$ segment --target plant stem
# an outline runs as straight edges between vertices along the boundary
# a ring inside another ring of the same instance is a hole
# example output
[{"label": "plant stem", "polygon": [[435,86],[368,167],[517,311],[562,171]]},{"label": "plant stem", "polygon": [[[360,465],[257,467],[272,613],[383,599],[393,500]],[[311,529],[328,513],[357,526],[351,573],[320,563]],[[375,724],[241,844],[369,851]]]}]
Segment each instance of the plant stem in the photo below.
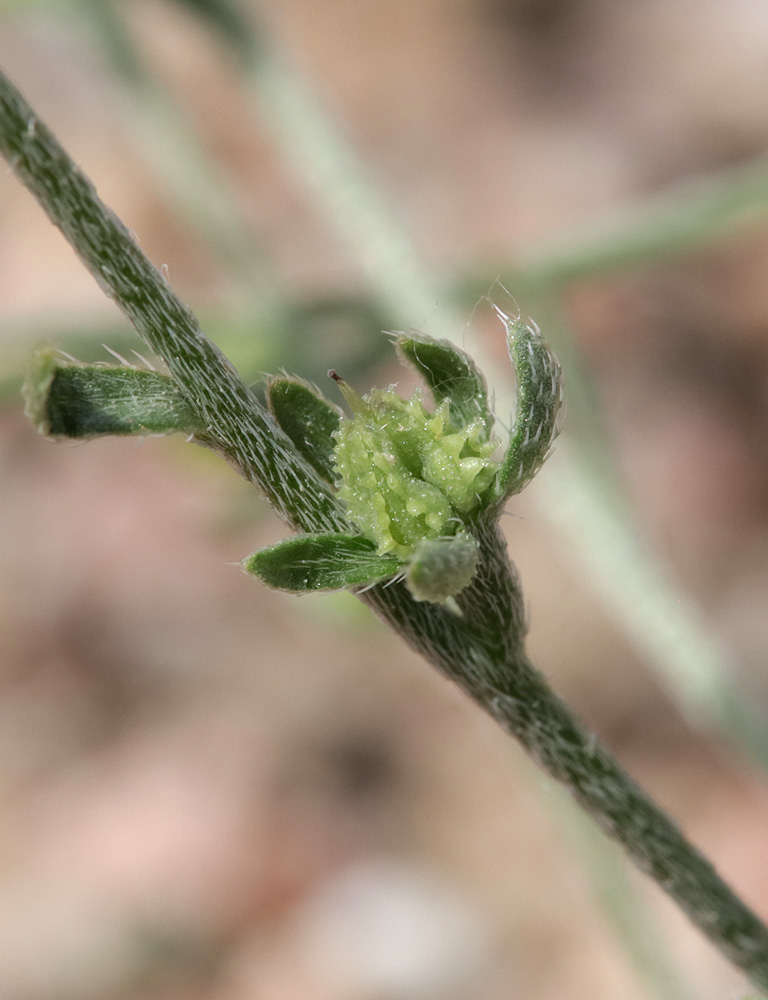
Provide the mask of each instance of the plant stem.
[{"label": "plant stem", "polygon": [[246,478],[261,488],[269,502],[286,521],[305,530],[349,530],[333,492],[298,455],[292,445],[220,352],[203,334],[192,311],[175,296],[167,282],[139,248],[122,222],[100,201],[93,186],[7,78],[0,73],[0,152],[75,250],[106,295],[117,303],[147,343],[166,363],[201,430],[195,435],[198,441],[223,453]]},{"label": "plant stem", "polygon": [[[693,848],[659,807],[630,779],[610,753],[581,725],[528,661],[524,651],[525,617],[521,591],[496,525],[482,521],[475,526],[482,558],[474,583],[459,595],[461,617],[441,606],[415,602],[402,584],[378,586],[361,597],[412,645],[512,733],[551,776],[564,784],[599,825],[625,847],[639,868],[653,877],[728,958],[762,988],[768,988],[768,929],[719,877],[710,863]],[[6,77],[0,73],[0,151],[74,248],[106,293],[115,300],[156,353],[162,356],[202,431],[197,440],[224,453],[251,482],[257,483],[281,515],[303,530],[343,530],[347,527],[336,497],[300,456],[220,353],[203,335],[195,319],[138,248],[121,222],[100,202],[92,186]]]},{"label": "plant stem", "polygon": [[548,239],[524,251],[514,269],[485,267],[471,275],[459,274],[445,285],[446,292],[471,305],[486,292],[492,282],[499,279],[509,288],[524,289],[526,294],[554,296],[570,284],[616,273],[705,248],[726,237],[766,223],[768,219],[768,156],[762,154],[744,163],[716,173],[683,179],[659,193],[625,207],[600,221],[573,226],[565,235]]},{"label": "plant stem", "polygon": [[[501,724],[552,777],[564,785],[606,833],[621,844],[640,870],[651,876],[723,953],[761,988],[768,989],[768,929],[720,878],[712,864],[689,843],[679,829],[625,771],[608,750],[581,723],[551,689],[526,656],[520,637],[524,631],[519,585],[507,557],[504,541],[495,525],[480,525],[481,559],[477,579],[462,595],[463,618],[413,603],[403,585],[374,589],[362,597],[382,618]],[[504,615],[507,608],[517,608],[518,619],[511,622]]]}]

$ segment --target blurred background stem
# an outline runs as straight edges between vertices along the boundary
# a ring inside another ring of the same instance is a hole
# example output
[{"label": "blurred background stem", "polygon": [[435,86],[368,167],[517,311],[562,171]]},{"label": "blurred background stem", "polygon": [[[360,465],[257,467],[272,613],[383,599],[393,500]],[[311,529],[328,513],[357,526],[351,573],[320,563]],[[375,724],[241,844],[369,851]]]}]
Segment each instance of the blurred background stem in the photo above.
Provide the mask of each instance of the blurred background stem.
[{"label": "blurred background stem", "polygon": [[141,148],[150,158],[163,183],[164,192],[237,281],[242,310],[268,322],[281,313],[285,295],[278,283],[268,255],[258,248],[255,234],[246,226],[231,183],[214,155],[210,155],[184,113],[149,69],[133,38],[125,18],[115,0],[78,0],[86,22],[106,55],[109,66],[123,84],[123,91],[130,97],[132,110],[142,137]]},{"label": "blurred background stem", "polygon": [[699,250],[768,219],[768,157],[762,154],[749,161],[714,174],[686,179],[602,222],[581,226],[573,231],[525,252],[518,267],[504,274],[504,281],[557,291],[572,283],[610,274]]}]

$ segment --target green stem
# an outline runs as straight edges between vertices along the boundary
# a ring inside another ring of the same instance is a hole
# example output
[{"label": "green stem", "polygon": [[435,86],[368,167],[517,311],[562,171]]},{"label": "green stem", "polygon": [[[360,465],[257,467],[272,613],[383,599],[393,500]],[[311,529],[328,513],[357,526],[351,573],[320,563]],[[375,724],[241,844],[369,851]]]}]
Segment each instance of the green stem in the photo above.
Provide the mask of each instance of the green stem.
[{"label": "green stem", "polygon": [[[525,616],[521,591],[497,527],[482,521],[475,526],[482,557],[474,582],[456,598],[463,613],[459,616],[441,606],[414,602],[404,585],[378,586],[361,597],[412,645],[512,733],[551,776],[563,783],[603,829],[623,845],[638,866],[658,882],[723,953],[761,988],[768,988],[768,929],[718,876],[711,864],[694,849],[659,807],[631,780],[611,754],[581,725],[531,665],[524,652]],[[97,198],[94,189],[6,77],[0,74],[0,151],[68,239],[103,289],[116,301],[156,353],[165,360],[181,394],[203,429],[197,439],[226,454],[249,480],[260,485],[269,500],[288,521],[305,530],[344,530],[345,522],[332,489],[326,487],[200,329],[192,313],[179,300],[132,240],[127,230]]]},{"label": "green stem", "polygon": [[114,300],[154,352],[164,359],[200,429],[196,439],[224,454],[244,476],[261,488],[270,503],[286,521],[305,530],[349,529],[333,492],[297,454],[290,441],[213,344],[203,334],[192,311],[175,296],[167,282],[137,246],[124,224],[100,201],[93,186],[6,77],[0,75],[0,152],[65,236],[106,295]]},{"label": "green stem", "polygon": [[395,630],[498,721],[554,779],[562,783],[605,832],[622,845],[637,866],[669,894],[724,955],[745,972],[755,985],[768,990],[768,929],[720,878],[712,864],[688,842],[676,825],[627,774],[613,756],[552,691],[524,653],[521,637],[524,633],[523,606],[519,585],[508,561],[504,541],[495,525],[478,525],[482,556],[476,580],[460,597],[463,618],[412,601],[403,585],[374,589],[362,597]]}]

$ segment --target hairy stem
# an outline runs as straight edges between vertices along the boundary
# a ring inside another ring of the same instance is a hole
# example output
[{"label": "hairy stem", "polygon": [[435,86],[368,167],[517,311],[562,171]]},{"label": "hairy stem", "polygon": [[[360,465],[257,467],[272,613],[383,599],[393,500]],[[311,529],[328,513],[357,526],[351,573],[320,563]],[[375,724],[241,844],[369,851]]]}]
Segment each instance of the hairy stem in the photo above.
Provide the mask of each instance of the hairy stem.
[{"label": "hairy stem", "polygon": [[[604,830],[622,844],[638,866],[671,895],[720,950],[762,988],[768,988],[768,930],[719,877],[710,863],[691,846],[672,822],[628,776],[609,752],[582,726],[531,665],[524,652],[524,608],[519,586],[496,525],[483,521],[474,526],[482,557],[474,582],[458,596],[460,616],[442,606],[415,602],[403,585],[378,586],[361,597],[411,644],[504,726],[553,777],[564,784]],[[224,453],[249,480],[259,485],[272,504],[288,521],[304,530],[345,530],[345,519],[331,488],[324,484],[200,329],[194,317],[141,252],[126,229],[99,200],[94,189],[6,77],[0,74],[0,151],[73,246],[106,293],[115,300],[156,353],[164,358],[181,394],[200,425],[198,440]]]},{"label": "hairy stem", "polygon": [[290,523],[305,530],[344,530],[347,526],[336,497],[297,453],[291,443],[215,346],[204,336],[192,311],[175,296],[166,280],[141,251],[122,222],[98,199],[95,189],[6,76],[0,74],[0,152],[67,239],[106,295],[115,301],[154,352],[164,359],[179,389],[198,421],[197,440],[223,453],[245,477],[259,486],[272,506]]},{"label": "hairy stem", "polygon": [[496,525],[478,525],[481,548],[480,570],[472,586],[459,597],[463,618],[413,603],[404,586],[379,587],[362,596],[377,614],[499,722],[553,778],[561,782],[607,834],[622,845],[640,870],[651,876],[733,963],[742,969],[755,984],[768,989],[768,929],[720,878],[712,864],[689,843],[675,824],[627,774],[613,756],[552,691],[543,677],[524,654],[521,592]]}]

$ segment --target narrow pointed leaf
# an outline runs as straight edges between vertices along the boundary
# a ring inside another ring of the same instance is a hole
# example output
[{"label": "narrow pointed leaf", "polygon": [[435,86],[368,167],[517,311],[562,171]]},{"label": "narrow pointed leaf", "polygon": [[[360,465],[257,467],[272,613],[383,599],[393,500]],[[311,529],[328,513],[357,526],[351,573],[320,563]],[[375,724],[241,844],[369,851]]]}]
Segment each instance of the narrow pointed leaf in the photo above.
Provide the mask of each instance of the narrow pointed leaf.
[{"label": "narrow pointed leaf", "polygon": [[398,572],[402,564],[400,560],[391,555],[378,556],[374,543],[360,535],[328,534],[306,534],[289,538],[273,546],[255,552],[243,561],[244,569],[271,587],[296,593],[316,591],[329,591],[374,583],[392,576]]},{"label": "narrow pointed leaf", "polygon": [[27,412],[41,433],[52,437],[82,439],[105,435],[122,435],[159,434],[180,431],[188,433],[195,430],[194,415],[170,377],[152,371],[103,365],[83,365],[58,360],[55,351],[39,351],[24,388]]},{"label": "narrow pointed leaf", "polygon": [[277,423],[293,443],[297,450],[326,482],[333,483],[336,477],[333,454],[335,442],[332,436],[339,426],[341,418],[339,411],[305,383],[296,379],[275,377],[268,385],[268,403]]},{"label": "narrow pointed leaf", "polygon": [[558,431],[557,418],[563,398],[561,369],[558,361],[536,326],[519,319],[514,320],[499,313],[506,326],[510,356],[516,371],[517,389],[516,415],[507,451],[500,469],[498,479],[498,496],[503,501],[517,493],[532,479],[547,457]]},{"label": "narrow pointed leaf", "polygon": [[484,377],[470,357],[446,340],[437,340],[424,335],[402,334],[396,339],[400,357],[417,372],[428,385],[436,403],[440,403],[443,399],[448,399],[451,418],[458,427],[463,427],[477,421],[481,423],[485,440],[489,437],[494,421],[488,407],[487,389]]}]

